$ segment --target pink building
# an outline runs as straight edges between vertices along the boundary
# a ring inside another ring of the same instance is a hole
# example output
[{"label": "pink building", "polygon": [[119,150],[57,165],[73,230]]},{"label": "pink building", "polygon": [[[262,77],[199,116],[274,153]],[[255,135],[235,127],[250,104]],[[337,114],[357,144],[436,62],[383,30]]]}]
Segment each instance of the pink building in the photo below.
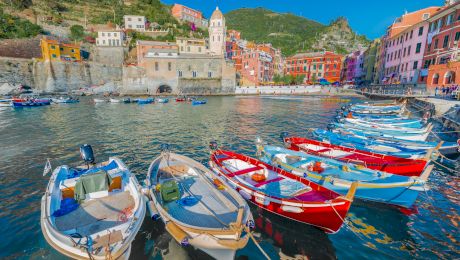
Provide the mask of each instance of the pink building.
[{"label": "pink building", "polygon": [[430,7],[410,13],[404,15],[396,20],[394,24],[390,26],[387,32],[387,39],[385,42],[385,62],[383,83],[416,83],[418,79],[422,65],[428,31],[428,24],[427,19],[441,8],[439,7]]},{"label": "pink building", "polygon": [[359,53],[355,52],[350,54],[349,54],[345,57],[342,68],[341,76],[341,80],[343,83],[354,84],[355,82],[356,64],[358,63],[357,61]]},{"label": "pink building", "polygon": [[272,55],[262,50],[254,49],[250,48],[245,50],[242,55],[242,63],[241,76],[243,85],[258,85],[269,82],[272,80],[274,72],[273,59]]}]

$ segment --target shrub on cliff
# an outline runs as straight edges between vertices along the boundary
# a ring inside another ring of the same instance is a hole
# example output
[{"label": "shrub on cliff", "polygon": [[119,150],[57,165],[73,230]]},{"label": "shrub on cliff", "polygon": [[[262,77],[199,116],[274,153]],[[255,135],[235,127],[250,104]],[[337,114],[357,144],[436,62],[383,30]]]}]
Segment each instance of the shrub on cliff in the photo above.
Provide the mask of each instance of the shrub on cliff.
[{"label": "shrub on cliff", "polygon": [[74,40],[80,41],[81,40],[85,37],[85,32],[83,26],[79,25],[72,25],[70,28],[70,38]]},{"label": "shrub on cliff", "polygon": [[0,39],[26,38],[33,37],[41,33],[42,33],[42,28],[39,26],[30,22],[27,20],[21,19],[18,17],[14,16],[4,13],[0,7]]}]

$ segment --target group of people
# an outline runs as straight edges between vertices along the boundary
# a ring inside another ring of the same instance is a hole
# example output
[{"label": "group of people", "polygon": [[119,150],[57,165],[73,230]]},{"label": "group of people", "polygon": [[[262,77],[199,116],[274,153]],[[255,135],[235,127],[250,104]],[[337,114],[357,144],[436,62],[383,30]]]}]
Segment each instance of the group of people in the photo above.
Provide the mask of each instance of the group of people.
[{"label": "group of people", "polygon": [[458,89],[460,87],[457,85],[454,85],[450,86],[445,86],[439,87],[441,86],[436,86],[435,91],[435,96],[440,96],[443,98],[450,97],[452,93]]}]

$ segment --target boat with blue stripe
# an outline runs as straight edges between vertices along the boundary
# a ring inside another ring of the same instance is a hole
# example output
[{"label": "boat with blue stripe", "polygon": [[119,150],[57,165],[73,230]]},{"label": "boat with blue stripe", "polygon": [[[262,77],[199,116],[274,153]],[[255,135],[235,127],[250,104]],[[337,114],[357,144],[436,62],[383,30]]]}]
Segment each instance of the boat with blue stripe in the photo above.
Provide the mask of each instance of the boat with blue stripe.
[{"label": "boat with blue stripe", "polygon": [[414,205],[419,193],[428,189],[426,182],[433,168],[433,165],[428,165],[420,177],[411,177],[395,175],[383,172],[371,170],[362,166],[337,161],[307,154],[302,152],[298,152],[279,147],[258,144],[257,149],[262,161],[269,163],[287,170],[296,175],[307,179],[339,193],[344,194],[349,190],[352,183],[357,181],[358,185],[355,196],[361,199],[390,204],[408,208]]}]

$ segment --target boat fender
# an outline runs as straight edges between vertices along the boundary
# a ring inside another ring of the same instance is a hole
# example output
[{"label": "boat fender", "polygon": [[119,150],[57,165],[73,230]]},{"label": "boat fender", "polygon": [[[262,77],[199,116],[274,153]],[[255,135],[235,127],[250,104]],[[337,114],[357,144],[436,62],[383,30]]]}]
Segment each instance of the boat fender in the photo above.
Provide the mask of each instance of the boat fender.
[{"label": "boat fender", "polygon": [[255,199],[254,199],[256,203],[263,204],[261,205],[268,206],[270,203],[270,199],[264,196],[263,197],[255,196]]},{"label": "boat fender", "polygon": [[321,162],[317,161],[316,160],[313,164],[308,166],[308,170],[314,172],[321,173],[325,170],[324,169],[321,165]]},{"label": "boat fender", "polygon": [[239,192],[242,197],[247,200],[250,200],[252,198],[251,194],[250,194],[247,192],[241,189],[240,188]]},{"label": "boat fender", "polygon": [[153,201],[149,201],[148,203],[147,201],[147,208],[151,217],[151,219],[155,221],[159,219],[160,219],[161,216],[160,215],[158,211],[155,206]]},{"label": "boat fender", "polygon": [[215,178],[213,179],[213,183],[218,190],[224,190],[225,188],[225,187],[221,181],[219,179]]},{"label": "boat fender", "polygon": [[155,188],[156,192],[159,192],[161,188],[161,184],[159,183],[155,185]]},{"label": "boat fender", "polygon": [[285,205],[283,205],[282,204],[281,209],[286,212],[297,213],[302,213],[303,211],[303,209],[302,208]]}]

